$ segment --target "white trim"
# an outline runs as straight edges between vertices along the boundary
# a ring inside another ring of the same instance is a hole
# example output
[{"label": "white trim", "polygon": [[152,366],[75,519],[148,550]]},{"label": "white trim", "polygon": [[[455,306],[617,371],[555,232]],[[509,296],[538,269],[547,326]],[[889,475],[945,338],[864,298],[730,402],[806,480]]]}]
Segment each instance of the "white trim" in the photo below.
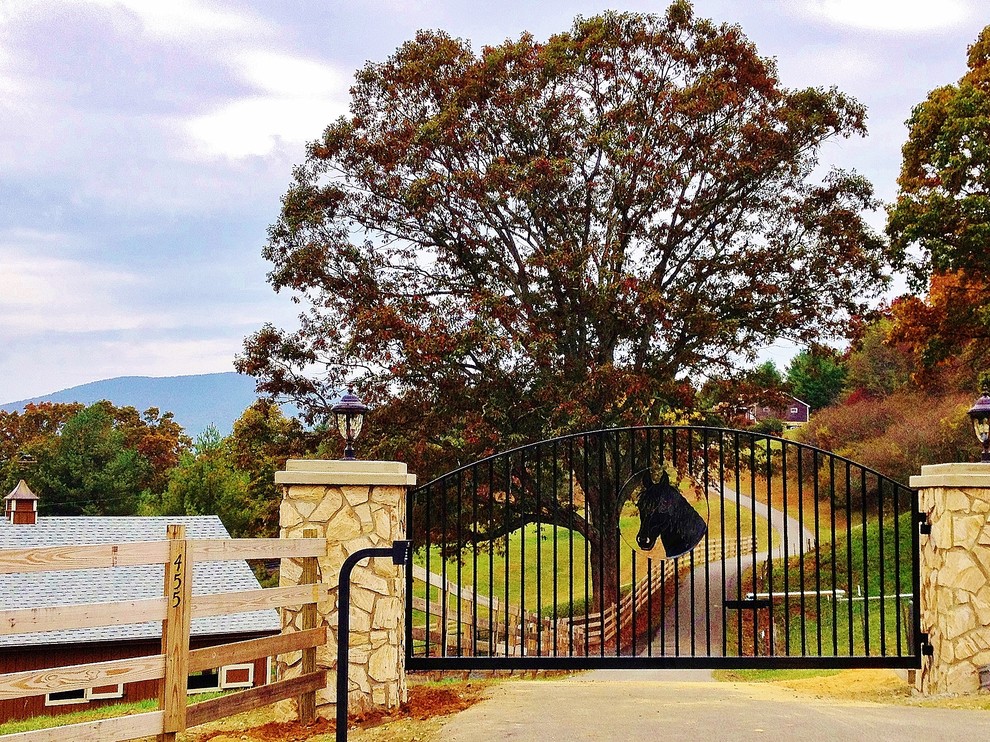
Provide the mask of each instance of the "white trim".
[{"label": "white trim", "polygon": [[[254,687],[254,663],[244,663],[242,664],[228,665],[221,668],[219,672],[221,689],[244,688]],[[248,681],[232,682],[227,680],[227,673],[232,671],[248,670]]]}]

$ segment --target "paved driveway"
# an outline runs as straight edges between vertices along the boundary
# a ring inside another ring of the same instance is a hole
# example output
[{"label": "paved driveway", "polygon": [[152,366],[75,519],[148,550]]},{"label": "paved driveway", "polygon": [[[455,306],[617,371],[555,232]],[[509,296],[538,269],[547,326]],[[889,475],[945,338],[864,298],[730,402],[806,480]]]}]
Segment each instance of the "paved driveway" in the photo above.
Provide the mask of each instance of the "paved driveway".
[{"label": "paved driveway", "polygon": [[673,742],[736,742],[780,740],[791,742],[824,742],[828,740],[878,742],[911,740],[944,742],[985,739],[990,725],[990,712],[931,709],[815,699],[765,684],[705,682],[706,674],[675,671],[598,671],[562,680],[514,681],[495,687],[490,698],[453,717],[438,737],[444,742],[482,742],[486,740],[531,740],[535,742],[575,742],[583,740],[669,740]]}]

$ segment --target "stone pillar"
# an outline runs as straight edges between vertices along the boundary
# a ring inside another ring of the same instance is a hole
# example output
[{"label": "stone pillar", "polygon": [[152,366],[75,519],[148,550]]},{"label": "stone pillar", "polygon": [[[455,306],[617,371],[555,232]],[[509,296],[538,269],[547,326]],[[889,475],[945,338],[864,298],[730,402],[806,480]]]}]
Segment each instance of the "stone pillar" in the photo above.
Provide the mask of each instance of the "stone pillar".
[{"label": "stone pillar", "polygon": [[[415,484],[415,475],[408,474],[405,463],[331,460],[288,460],[285,471],[276,472],[276,482],[284,486],[280,516],[281,538],[302,537],[304,529],[313,528],[328,539],[328,556],[319,560],[322,583],[331,587],[328,601],[318,604],[318,625],[328,626],[328,644],[317,649],[317,667],[329,669],[326,689],[317,692],[317,713],[324,718],[335,718],[338,577],[345,557],[362,548],[388,546],[405,536],[405,501],[407,488]],[[388,559],[373,559],[360,565],[352,572],[349,653],[349,710],[353,712],[377,707],[394,708],[407,699],[404,665],[404,573]],[[302,569],[295,561],[283,560],[279,585],[298,585]],[[301,653],[293,653],[278,663],[278,678],[298,676]],[[284,609],[283,626],[298,626],[301,609]]]},{"label": "stone pillar", "polygon": [[928,632],[934,655],[923,658],[922,670],[916,674],[916,689],[926,695],[977,693],[980,687],[979,669],[990,665],[990,507],[990,464],[942,464],[922,467],[922,474],[911,478],[911,486],[919,489],[920,510],[927,514],[931,529],[930,535],[921,535],[920,575],[921,579],[920,609],[922,631]]}]

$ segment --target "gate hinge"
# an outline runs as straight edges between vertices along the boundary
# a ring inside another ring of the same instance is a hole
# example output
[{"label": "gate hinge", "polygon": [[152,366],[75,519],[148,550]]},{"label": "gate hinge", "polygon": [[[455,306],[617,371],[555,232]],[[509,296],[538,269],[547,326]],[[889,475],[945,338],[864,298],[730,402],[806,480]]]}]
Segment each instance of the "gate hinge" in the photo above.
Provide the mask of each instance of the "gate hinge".
[{"label": "gate hinge", "polygon": [[928,518],[928,513],[920,512],[916,514],[916,521],[919,527],[919,533],[922,535],[931,535],[932,526]]},{"label": "gate hinge", "polygon": [[920,641],[919,644],[920,654],[923,656],[934,656],[934,648],[930,641],[930,635],[926,632],[922,632],[919,637]]}]

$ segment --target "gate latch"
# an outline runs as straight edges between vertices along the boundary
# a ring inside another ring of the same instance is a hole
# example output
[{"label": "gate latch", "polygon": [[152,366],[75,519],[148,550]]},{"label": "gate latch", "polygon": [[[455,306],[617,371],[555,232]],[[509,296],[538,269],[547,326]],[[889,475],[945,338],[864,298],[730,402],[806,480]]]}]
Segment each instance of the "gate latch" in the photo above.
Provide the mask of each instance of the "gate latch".
[{"label": "gate latch", "polygon": [[921,656],[934,656],[934,647],[930,642],[930,638],[928,632],[922,632],[919,637],[920,641],[920,652]]},{"label": "gate latch", "polygon": [[928,518],[928,513],[920,512],[916,514],[916,522],[919,528],[919,533],[922,535],[931,535],[932,526]]}]

